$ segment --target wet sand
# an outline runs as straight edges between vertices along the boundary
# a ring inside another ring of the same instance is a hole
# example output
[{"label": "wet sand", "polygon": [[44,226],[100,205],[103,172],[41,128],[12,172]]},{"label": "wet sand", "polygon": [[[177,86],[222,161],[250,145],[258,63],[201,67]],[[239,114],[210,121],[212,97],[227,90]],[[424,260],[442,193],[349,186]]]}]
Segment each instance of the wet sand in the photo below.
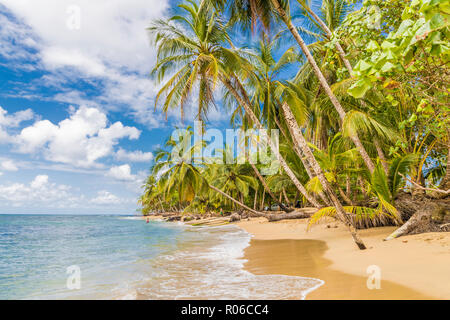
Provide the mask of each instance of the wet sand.
[{"label": "wet sand", "polygon": [[[334,222],[314,226],[311,231],[306,231],[306,220],[291,220],[269,223],[265,218],[255,218],[250,221],[242,221],[237,225],[253,235],[250,247],[245,250],[245,257],[248,261],[245,267],[251,272],[257,274],[283,274],[317,278],[325,281],[324,285],[309,294],[306,299],[450,299],[450,233],[429,233],[402,237],[389,241],[383,241],[396,227],[386,227],[360,230],[360,235],[368,248],[362,251],[357,248],[345,227]],[[369,290],[367,286],[368,273],[367,268],[372,265],[378,266],[381,272],[381,289]]]},{"label": "wet sand", "polygon": [[252,240],[250,245],[245,252],[245,257],[248,261],[245,266],[247,270],[257,275],[268,274],[280,274],[294,276],[312,277],[323,280],[325,284],[307,295],[307,299],[375,299],[379,300],[384,299],[432,299],[434,298],[411,289],[385,280],[380,282],[381,289],[375,289],[369,290],[366,283],[367,277],[357,276],[334,270],[330,268],[332,262],[322,257],[328,248],[324,241],[312,240]]}]

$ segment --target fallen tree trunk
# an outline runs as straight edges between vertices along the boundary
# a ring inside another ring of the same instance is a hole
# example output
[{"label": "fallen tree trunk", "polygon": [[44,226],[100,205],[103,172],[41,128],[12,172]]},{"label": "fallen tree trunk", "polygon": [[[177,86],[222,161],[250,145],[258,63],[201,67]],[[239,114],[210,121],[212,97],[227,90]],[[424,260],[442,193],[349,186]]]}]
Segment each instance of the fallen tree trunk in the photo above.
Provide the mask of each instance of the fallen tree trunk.
[{"label": "fallen tree trunk", "polygon": [[433,214],[436,210],[436,206],[431,205],[427,208],[422,210],[418,210],[407,222],[397,229],[384,240],[385,241],[391,240],[405,235],[412,234],[416,234],[428,232],[438,232],[443,231],[438,224],[433,221]]},{"label": "fallen tree trunk", "polygon": [[318,211],[317,210],[316,208],[305,208],[296,211],[292,213],[272,214],[266,214],[265,216],[268,220],[270,222],[293,219],[299,219],[310,218],[312,214],[313,214]]}]

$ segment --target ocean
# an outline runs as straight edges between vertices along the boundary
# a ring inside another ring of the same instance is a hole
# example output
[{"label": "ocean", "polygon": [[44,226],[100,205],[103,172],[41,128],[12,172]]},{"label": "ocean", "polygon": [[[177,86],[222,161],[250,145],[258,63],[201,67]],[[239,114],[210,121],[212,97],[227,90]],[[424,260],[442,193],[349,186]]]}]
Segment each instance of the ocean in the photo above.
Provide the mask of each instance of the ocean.
[{"label": "ocean", "polygon": [[250,243],[250,235],[235,226],[205,227],[194,227],[181,224],[152,221],[148,224],[139,217],[91,215],[0,215],[0,299],[183,299],[304,299],[307,293],[323,284],[322,280],[280,275],[254,275],[244,270],[244,250]]}]

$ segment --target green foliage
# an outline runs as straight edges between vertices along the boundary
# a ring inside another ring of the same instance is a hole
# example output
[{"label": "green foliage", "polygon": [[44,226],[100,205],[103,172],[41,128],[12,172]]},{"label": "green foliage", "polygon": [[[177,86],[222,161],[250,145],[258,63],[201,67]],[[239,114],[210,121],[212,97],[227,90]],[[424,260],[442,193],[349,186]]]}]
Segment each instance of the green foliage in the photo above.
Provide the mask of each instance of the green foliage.
[{"label": "green foliage", "polygon": [[[162,85],[156,97],[156,105],[167,115],[170,109],[178,109],[183,119],[186,106],[193,101],[197,106],[195,118],[205,120],[211,108],[222,106],[229,108],[232,124],[243,129],[254,128],[253,119],[249,119],[236,94],[251,106],[252,111],[266,129],[280,129],[280,153],[294,174],[310,193],[320,198],[324,189],[307,158],[299,153],[288,123],[281,108],[283,102],[289,106],[322,171],[339,200],[354,204],[344,208],[356,226],[365,227],[400,221],[394,200],[400,191],[412,187],[406,179],[431,187],[445,179],[450,131],[449,71],[448,66],[450,61],[449,28],[450,5],[448,0],[366,0],[355,11],[354,1],[327,0],[321,1],[279,1],[288,16],[292,13],[295,28],[309,40],[308,47],[331,89],[345,110],[346,116],[343,123],[320,84],[309,63],[304,58],[271,1],[215,0],[191,1],[180,3],[178,13],[169,19],[152,22],[149,31],[157,48],[157,61],[151,73]],[[157,210],[172,210],[205,213],[223,208],[227,210],[237,210],[235,202],[209,187],[213,186],[244,205],[260,209],[273,201],[249,164],[215,164],[211,161],[196,166],[189,161],[198,146],[174,152],[176,141],[168,139],[164,147],[156,152],[152,169],[139,202],[145,215]],[[289,202],[301,198],[292,179],[282,171],[264,178],[269,188],[277,197],[287,195]],[[369,156],[376,164],[372,175],[366,168],[357,149],[350,138],[358,135]],[[310,226],[325,217],[336,217],[335,207],[325,207],[312,216]],[[239,48],[235,43],[243,43],[238,31],[251,31],[253,38],[248,47]],[[353,67],[353,74],[349,73],[336,45],[342,45],[346,58]],[[323,21],[331,32],[331,37],[316,18]],[[189,127],[183,139],[191,139],[192,131]],[[299,71],[290,79],[291,70]],[[322,197],[320,205],[328,205]]]}]

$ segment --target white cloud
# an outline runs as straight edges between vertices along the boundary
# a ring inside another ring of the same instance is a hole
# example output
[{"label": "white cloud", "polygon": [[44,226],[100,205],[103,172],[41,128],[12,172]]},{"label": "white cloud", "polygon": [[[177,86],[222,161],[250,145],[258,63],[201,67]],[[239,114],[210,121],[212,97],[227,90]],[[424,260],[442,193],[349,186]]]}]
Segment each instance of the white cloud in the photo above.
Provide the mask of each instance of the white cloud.
[{"label": "white cloud", "polygon": [[37,175],[34,180],[30,184],[33,189],[36,189],[44,187],[47,183],[48,184],[49,177],[46,175]]},{"label": "white cloud", "polygon": [[[138,122],[157,128],[163,124],[161,113],[153,111],[153,104],[156,87],[153,81],[148,78],[148,74],[155,61],[155,47],[150,45],[146,29],[152,19],[161,18],[168,7],[169,0],[77,0],[74,4],[73,0],[0,0],[0,4],[5,5],[17,19],[9,19],[3,14],[0,23],[9,27],[0,33],[0,42],[10,49],[3,54],[12,59],[14,50],[19,49],[23,52],[24,64],[32,53],[24,49],[25,45],[31,46],[37,53],[33,55],[37,67],[52,72],[43,76],[53,81],[38,81],[36,85],[57,85],[60,91],[54,98],[61,102],[78,103],[88,100],[111,109],[127,109],[128,114],[133,116]],[[81,90],[69,88],[60,84],[71,83],[80,78],[85,81],[94,80],[101,80],[97,96],[88,96]],[[67,24],[72,15],[68,8],[74,5],[80,8],[80,29],[67,28]],[[14,41],[16,34],[20,35],[20,45],[18,49]],[[78,97],[75,102],[72,97]]]},{"label": "white cloud", "polygon": [[21,63],[8,63],[9,68],[19,68],[27,70],[34,70],[32,63],[36,62],[37,58],[30,50],[37,48],[37,43],[31,30],[28,26],[24,25],[18,21],[11,19],[1,12],[6,8],[1,6],[1,0],[0,2],[0,25],[2,26],[0,29],[0,55],[10,61],[18,62],[21,61]]},{"label": "white cloud", "polygon": [[125,138],[134,139],[138,139],[140,135],[140,131],[133,127],[124,126],[120,121],[108,126],[107,115],[95,108],[82,107],[77,110],[68,118],[60,122],[56,125],[47,120],[38,121],[31,126],[24,128],[21,132],[15,139],[18,151],[24,153],[42,153],[46,160],[68,164],[71,164],[78,167],[94,167],[99,165],[96,161],[109,155],[113,154],[113,147],[118,144],[118,140]]},{"label": "white cloud", "polygon": [[37,206],[42,203],[52,206],[65,203],[70,206],[70,204],[80,200],[80,197],[75,197],[69,193],[71,187],[64,185],[58,185],[54,183],[50,183],[47,175],[38,175],[31,183],[27,185],[20,183],[16,183],[9,185],[0,185],[0,198],[5,200],[11,202],[13,206],[19,206],[30,205]]},{"label": "white cloud", "polygon": [[[152,19],[162,17],[164,11],[168,6],[168,1],[160,0],[98,0],[94,1],[88,0],[61,0],[0,0],[3,4],[24,21],[42,40],[46,46],[82,52],[85,56],[102,57],[104,61],[139,70],[142,66],[152,64],[149,60],[153,51],[149,45],[147,35],[145,30]],[[69,7],[75,5],[80,8],[80,29],[69,28],[67,24],[73,14],[68,11]]]},{"label": "white cloud", "polygon": [[99,191],[96,197],[90,200],[91,203],[99,205],[112,204],[118,204],[123,202],[123,200],[107,191]]},{"label": "white cloud", "polygon": [[15,163],[11,160],[7,160],[0,162],[0,168],[6,171],[18,171],[18,168]]},{"label": "white cloud", "polygon": [[0,126],[11,127],[15,127],[19,126],[20,123],[24,121],[33,119],[34,115],[33,111],[30,109],[19,111],[11,115],[8,115],[8,112],[0,106]]},{"label": "white cloud", "polygon": [[13,114],[9,115],[7,111],[0,106],[0,143],[10,142],[11,137],[6,130],[10,128],[15,128],[19,126],[22,122],[33,119],[34,115],[33,111],[30,109],[19,111]]},{"label": "white cloud", "polygon": [[129,152],[121,148],[115,153],[115,158],[119,161],[141,162],[147,162],[152,160],[154,155],[150,152],[146,152],[138,151]]},{"label": "white cloud", "polygon": [[132,174],[130,165],[126,164],[124,165],[111,167],[108,173],[107,174],[108,176],[120,181],[135,181],[137,178],[137,176]]},{"label": "white cloud", "polygon": [[37,175],[29,184],[19,183],[14,183],[7,185],[0,185],[0,203],[19,208],[36,208],[67,209],[82,208],[105,207],[116,208],[120,204],[124,205],[134,203],[135,200],[128,198],[121,198],[105,190],[98,192],[95,197],[91,198],[75,192],[72,187],[66,185],[54,183],[50,181],[49,176],[45,175]]},{"label": "white cloud", "polygon": [[50,69],[56,69],[66,67],[71,67],[76,68],[86,74],[90,76],[105,76],[106,71],[104,65],[100,62],[93,59],[76,50],[70,50],[63,48],[53,47],[49,47],[44,49],[41,54],[42,56],[42,62]]}]

